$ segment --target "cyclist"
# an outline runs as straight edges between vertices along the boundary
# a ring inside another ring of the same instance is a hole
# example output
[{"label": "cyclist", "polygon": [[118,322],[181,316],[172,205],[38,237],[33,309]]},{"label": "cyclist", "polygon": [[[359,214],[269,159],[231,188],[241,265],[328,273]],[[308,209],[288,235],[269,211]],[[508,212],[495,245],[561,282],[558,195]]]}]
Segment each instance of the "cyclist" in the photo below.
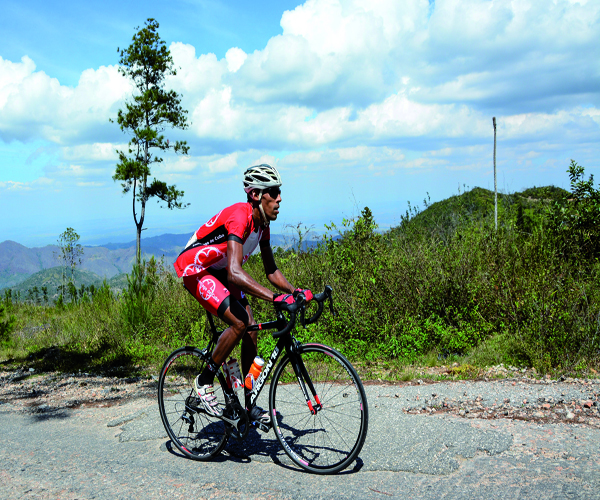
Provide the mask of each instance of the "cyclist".
[{"label": "cyclist", "polygon": [[[245,172],[243,182],[247,198],[246,202],[237,203],[222,210],[198,229],[192,236],[174,264],[178,276],[183,278],[184,285],[206,310],[222,319],[229,326],[222,333],[207,365],[194,381],[196,392],[206,411],[213,416],[222,416],[222,410],[214,394],[214,378],[218,369],[241,339],[241,361],[243,376],[247,374],[257,353],[257,332],[246,332],[247,327],[255,323],[246,294],[271,302],[284,302],[291,304],[298,293],[304,293],[307,300],[313,299],[310,290],[295,289],[276,266],[270,244],[270,222],[277,219],[281,198],[281,179],[277,170],[270,165],[262,164],[248,168]],[[274,293],[254,280],[241,266],[259,245],[266,275],[270,283],[284,293]],[[268,413],[258,407],[249,408],[249,394],[246,394],[246,405],[251,420],[269,423]]]}]

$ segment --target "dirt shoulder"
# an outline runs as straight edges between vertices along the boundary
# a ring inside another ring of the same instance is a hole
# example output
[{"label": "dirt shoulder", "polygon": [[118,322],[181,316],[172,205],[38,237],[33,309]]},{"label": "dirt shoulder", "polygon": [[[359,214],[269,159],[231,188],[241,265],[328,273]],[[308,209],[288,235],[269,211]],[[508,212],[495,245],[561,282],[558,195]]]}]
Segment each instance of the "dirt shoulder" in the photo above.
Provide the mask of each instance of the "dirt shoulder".
[{"label": "dirt shoulder", "polygon": [[[453,414],[464,418],[507,419],[553,423],[563,422],[600,428],[600,378],[578,379],[562,377],[558,379],[533,377],[534,373],[496,367],[487,372],[485,377],[471,380],[451,379],[443,381],[456,388],[451,391],[440,391],[438,382],[425,376],[438,377],[443,368],[424,369],[422,379],[401,382],[367,381],[364,385],[381,384],[389,386],[385,397],[394,399],[401,398],[400,405],[405,414]],[[114,377],[82,372],[74,373],[37,373],[28,369],[21,370],[0,372],[0,404],[6,410],[27,413],[51,413],[59,410],[98,407],[108,407],[138,399],[157,400],[157,376]],[[477,391],[470,389],[475,382],[479,383]],[[403,389],[394,393],[394,388]]]},{"label": "dirt shoulder", "polygon": [[49,412],[65,409],[74,409],[94,407],[106,407],[121,403],[129,400],[142,398],[155,399],[157,392],[157,382],[156,377],[112,377],[82,372],[74,373],[60,373],[56,372],[42,373],[31,372],[27,370],[19,370],[10,372],[0,372],[0,404],[9,405],[15,411],[34,413]]}]

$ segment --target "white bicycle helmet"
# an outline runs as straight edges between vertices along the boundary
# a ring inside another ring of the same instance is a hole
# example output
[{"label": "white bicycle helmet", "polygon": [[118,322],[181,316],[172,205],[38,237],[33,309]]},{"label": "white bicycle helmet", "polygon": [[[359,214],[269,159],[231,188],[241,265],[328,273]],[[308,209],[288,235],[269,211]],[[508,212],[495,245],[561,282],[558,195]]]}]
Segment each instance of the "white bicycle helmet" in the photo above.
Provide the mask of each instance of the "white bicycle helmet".
[{"label": "white bicycle helmet", "polygon": [[244,189],[247,194],[254,189],[258,189],[263,190],[272,187],[278,187],[282,185],[281,178],[277,170],[273,167],[267,164],[261,164],[248,168],[244,173]]},{"label": "white bicycle helmet", "polygon": [[[248,168],[244,173],[244,189],[246,193],[250,193],[254,189],[260,190],[259,201],[260,202],[264,190],[273,187],[279,187],[282,185],[281,178],[277,170],[273,167],[267,164],[261,164]],[[261,203],[259,203],[258,207],[262,217],[264,226],[268,226],[270,222],[266,217]]]}]

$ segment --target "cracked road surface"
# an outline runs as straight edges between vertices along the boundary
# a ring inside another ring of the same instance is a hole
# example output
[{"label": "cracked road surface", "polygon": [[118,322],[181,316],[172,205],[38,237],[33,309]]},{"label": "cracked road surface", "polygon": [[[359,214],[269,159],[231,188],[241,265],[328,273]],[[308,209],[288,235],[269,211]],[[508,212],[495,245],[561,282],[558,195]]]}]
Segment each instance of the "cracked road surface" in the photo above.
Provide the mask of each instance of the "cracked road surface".
[{"label": "cracked road surface", "polygon": [[[30,413],[15,411],[10,404],[0,404],[0,428],[3,432],[0,453],[0,498],[123,499],[150,498],[271,498],[275,499],[352,498],[361,499],[380,498],[516,498],[600,498],[600,429],[589,425],[501,419],[462,418],[450,413],[406,414],[403,403],[414,395],[415,387],[366,386],[370,409],[369,432],[365,445],[355,466],[335,476],[319,476],[302,473],[287,459],[273,433],[265,434],[252,431],[245,442],[230,441],[224,453],[213,462],[197,462],[185,459],[171,445],[162,426],[155,400],[141,399],[112,406]],[[498,389],[495,382],[488,382],[476,390],[493,396]],[[422,389],[442,394],[450,387],[448,383],[437,383]]]}]

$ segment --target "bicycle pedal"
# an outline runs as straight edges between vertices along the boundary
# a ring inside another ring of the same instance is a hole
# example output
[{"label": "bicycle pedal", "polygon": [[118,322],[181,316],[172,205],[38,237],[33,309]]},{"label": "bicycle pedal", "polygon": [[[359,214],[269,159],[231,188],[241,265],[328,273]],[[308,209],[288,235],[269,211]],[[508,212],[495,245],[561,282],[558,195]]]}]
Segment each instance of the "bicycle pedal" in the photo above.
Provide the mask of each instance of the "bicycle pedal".
[{"label": "bicycle pedal", "polygon": [[265,433],[268,433],[271,427],[271,425],[268,425],[261,422],[255,421],[256,422],[252,422],[252,425],[256,427],[260,430]]}]

